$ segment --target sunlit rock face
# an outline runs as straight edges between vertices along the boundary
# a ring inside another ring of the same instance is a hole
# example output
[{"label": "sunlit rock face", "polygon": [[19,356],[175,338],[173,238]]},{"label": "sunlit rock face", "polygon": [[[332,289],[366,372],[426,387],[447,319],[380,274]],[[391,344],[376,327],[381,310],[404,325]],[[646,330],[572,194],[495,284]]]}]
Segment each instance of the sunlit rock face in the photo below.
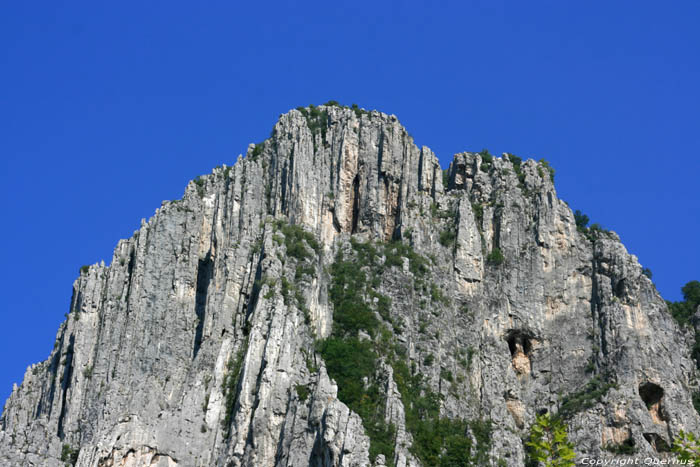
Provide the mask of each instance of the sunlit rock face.
[{"label": "sunlit rock face", "polygon": [[[628,444],[642,454],[663,456],[679,430],[700,432],[700,421],[691,400],[698,382],[688,346],[692,337],[675,324],[650,280],[613,232],[577,230],[570,207],[558,198],[546,163],[462,152],[444,172],[428,147],[419,148],[394,116],[331,105],[293,110],[279,118],[268,140],[250,147],[245,157],[190,182],[182,200],[167,202],[129,239],[118,242],[110,265],[91,265],[74,283],[70,314],[60,328],[50,358],[29,368],[5,405],[0,422],[0,465],[85,466],[430,466],[434,459],[425,450],[425,429],[450,420],[455,439],[469,439],[471,458],[495,465],[524,465],[523,441],[537,413],[563,412],[578,455],[612,457],[606,446]],[[354,401],[343,371],[323,343],[333,338],[370,347],[373,367],[352,386],[364,397]],[[348,332],[353,313],[343,311],[351,287],[359,287],[353,298],[372,324]],[[339,265],[353,264],[343,272],[364,282],[343,282]],[[436,456],[452,456],[448,439]],[[431,400],[430,411],[417,406]]]}]

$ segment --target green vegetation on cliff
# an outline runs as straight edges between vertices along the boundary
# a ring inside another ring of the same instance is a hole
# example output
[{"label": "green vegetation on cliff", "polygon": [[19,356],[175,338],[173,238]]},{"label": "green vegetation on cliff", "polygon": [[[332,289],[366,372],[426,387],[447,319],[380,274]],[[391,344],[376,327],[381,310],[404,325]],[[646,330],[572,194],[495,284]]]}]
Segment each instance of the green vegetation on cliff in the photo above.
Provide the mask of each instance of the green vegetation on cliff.
[{"label": "green vegetation on cliff", "polygon": [[[681,289],[684,299],[683,301],[673,302],[667,301],[668,310],[675,320],[682,326],[695,325],[692,321],[693,316],[697,311],[700,304],[700,281],[694,280],[685,284]],[[696,363],[696,365],[700,370],[700,333],[695,329],[695,342],[692,349],[692,356]],[[694,405],[699,414],[700,412],[700,396],[694,397]]]},{"label": "green vegetation on cliff", "polygon": [[[390,366],[404,405],[406,428],[413,436],[411,451],[424,465],[443,467],[462,465],[484,464],[487,460],[490,447],[491,425],[488,421],[451,419],[440,416],[441,396],[433,391],[413,364],[409,366],[405,357],[406,351],[396,340],[387,325],[396,326],[389,313],[390,300],[379,292],[382,273],[388,268],[402,266],[405,258],[409,260],[409,268],[415,282],[421,282],[428,271],[428,261],[403,242],[392,242],[384,244],[361,243],[352,239],[352,252],[339,251],[330,270],[331,276],[330,298],[334,308],[332,336],[318,343],[318,349],[326,363],[329,375],[338,383],[340,400],[361,416],[366,431],[370,439],[370,458],[374,459],[382,453],[390,466],[394,458],[395,426],[385,421],[386,399],[379,386],[386,381],[385,365]],[[437,300],[435,304],[445,304],[446,300]]]}]

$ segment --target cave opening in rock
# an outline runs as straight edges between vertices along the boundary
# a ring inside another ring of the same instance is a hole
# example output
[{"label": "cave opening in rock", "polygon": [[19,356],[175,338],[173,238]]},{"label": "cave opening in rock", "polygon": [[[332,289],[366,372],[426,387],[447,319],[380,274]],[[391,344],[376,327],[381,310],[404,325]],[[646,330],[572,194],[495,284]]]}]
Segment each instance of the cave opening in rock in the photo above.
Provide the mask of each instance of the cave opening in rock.
[{"label": "cave opening in rock", "polygon": [[513,366],[518,376],[530,374],[531,370],[531,363],[530,356],[532,348],[532,339],[530,335],[520,330],[514,330],[507,333],[506,338],[510,352]]},{"label": "cave opening in rock", "polygon": [[643,433],[644,437],[654,450],[658,452],[670,452],[670,448],[669,445],[663,437],[656,433]]},{"label": "cave opening in rock", "polygon": [[628,432],[627,438],[621,441],[616,441],[614,440],[604,445],[604,449],[621,455],[629,455],[634,454],[637,450],[635,441]]},{"label": "cave opening in rock", "polygon": [[352,203],[352,212],[351,233],[353,234],[357,232],[358,221],[359,217],[359,204],[360,200],[359,193],[359,182],[360,184],[359,174],[355,176],[352,185],[353,200]]},{"label": "cave opening in rock", "polygon": [[666,422],[666,417],[663,408],[663,400],[664,392],[663,388],[656,384],[651,382],[647,382],[639,385],[639,394],[649,411],[653,421],[660,424]]},{"label": "cave opening in rock", "polygon": [[202,342],[205,313],[209,284],[213,276],[213,269],[214,263],[209,253],[204,260],[199,260],[198,267],[196,285],[195,308],[195,313],[197,317],[197,323],[193,348],[193,359],[196,357]]},{"label": "cave opening in rock", "polygon": [[626,281],[625,279],[621,279],[616,283],[614,291],[615,296],[621,299],[625,299],[627,295],[627,286]]}]

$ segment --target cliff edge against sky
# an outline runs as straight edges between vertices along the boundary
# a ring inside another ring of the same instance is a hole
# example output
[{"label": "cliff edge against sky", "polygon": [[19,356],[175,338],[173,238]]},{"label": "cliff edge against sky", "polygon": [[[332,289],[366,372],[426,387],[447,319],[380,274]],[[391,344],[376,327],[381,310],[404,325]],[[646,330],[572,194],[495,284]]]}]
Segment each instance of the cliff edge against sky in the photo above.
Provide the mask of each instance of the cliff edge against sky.
[{"label": "cliff edge against sky", "polygon": [[0,419],[0,465],[94,466],[420,466],[473,464],[524,465],[524,439],[537,413],[558,413],[566,422],[578,455],[613,457],[622,449],[663,457],[679,431],[700,432],[700,419],[691,401],[698,386],[696,367],[690,353],[695,337],[675,323],[654,285],[614,232],[577,226],[571,208],[556,196],[551,168],[544,162],[480,153],[459,153],[444,172],[428,147],[419,148],[393,115],[330,104],[289,111],[278,120],[269,139],[249,147],[245,158],[191,181],[182,200],[167,202],[131,238],[118,242],[111,264],[86,267],[74,284],[71,309],[48,359],[29,368],[21,385],[13,390]]}]

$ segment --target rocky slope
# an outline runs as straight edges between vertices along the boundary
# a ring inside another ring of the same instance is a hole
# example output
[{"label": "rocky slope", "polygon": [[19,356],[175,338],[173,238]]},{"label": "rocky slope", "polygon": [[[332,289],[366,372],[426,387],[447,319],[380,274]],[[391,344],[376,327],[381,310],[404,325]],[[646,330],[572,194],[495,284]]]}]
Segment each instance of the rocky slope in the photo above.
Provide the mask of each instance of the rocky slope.
[{"label": "rocky slope", "polygon": [[416,466],[442,463],[524,465],[523,439],[538,412],[557,412],[565,418],[578,455],[613,457],[615,446],[661,457],[679,430],[700,432],[700,420],[691,401],[698,384],[689,349],[693,336],[676,325],[650,280],[613,232],[577,228],[569,206],[557,197],[547,163],[470,153],[458,154],[444,173],[429,148],[419,148],[394,116],[331,105],[293,110],[281,117],[268,140],[249,147],[245,158],[191,181],[182,200],[165,203],[130,239],[119,241],[110,266],[92,265],[74,283],[71,312],[58,331],[55,347],[47,361],[31,366],[6,403],[0,422],[0,465],[93,466]]}]

